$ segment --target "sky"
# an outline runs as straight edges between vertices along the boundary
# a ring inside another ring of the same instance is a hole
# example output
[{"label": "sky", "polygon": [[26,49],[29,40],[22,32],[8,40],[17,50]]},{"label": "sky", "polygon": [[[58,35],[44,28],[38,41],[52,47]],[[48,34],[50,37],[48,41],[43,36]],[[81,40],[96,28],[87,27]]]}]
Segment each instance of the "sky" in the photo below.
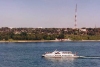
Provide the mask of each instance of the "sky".
[{"label": "sky", "polygon": [[28,27],[28,28],[30,27],[35,28],[39,27],[48,28],[74,28],[75,22],[75,9],[77,3],[77,28],[88,27],[86,28],[90,27],[92,28],[96,27],[100,27],[100,0],[0,0],[0,27]]}]

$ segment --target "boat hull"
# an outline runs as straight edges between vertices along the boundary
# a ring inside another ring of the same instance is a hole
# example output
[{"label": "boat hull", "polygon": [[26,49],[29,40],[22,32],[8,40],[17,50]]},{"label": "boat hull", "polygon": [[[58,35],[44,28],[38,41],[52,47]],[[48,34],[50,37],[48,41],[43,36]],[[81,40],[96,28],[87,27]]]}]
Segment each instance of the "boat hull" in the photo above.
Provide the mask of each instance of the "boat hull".
[{"label": "boat hull", "polygon": [[42,57],[46,57],[53,58],[81,58],[85,56],[50,56],[42,55]]}]

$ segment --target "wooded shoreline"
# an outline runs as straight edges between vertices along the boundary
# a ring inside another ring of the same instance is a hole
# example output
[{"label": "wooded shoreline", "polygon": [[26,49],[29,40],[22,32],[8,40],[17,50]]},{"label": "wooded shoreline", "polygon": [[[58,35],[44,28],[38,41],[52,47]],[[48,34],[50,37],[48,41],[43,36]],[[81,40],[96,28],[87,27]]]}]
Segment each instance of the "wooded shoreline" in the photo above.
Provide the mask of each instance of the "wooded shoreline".
[{"label": "wooded shoreline", "polygon": [[0,41],[4,42],[8,41],[6,42],[12,42],[23,41],[21,42],[26,41],[26,42],[29,41],[27,42],[33,41],[31,42],[38,41],[36,42],[41,41],[56,41],[54,40],[58,39],[58,41],[62,39],[69,39],[73,41],[99,41],[100,39],[100,28],[74,28],[76,29],[70,28],[13,28],[4,27],[0,28]]}]

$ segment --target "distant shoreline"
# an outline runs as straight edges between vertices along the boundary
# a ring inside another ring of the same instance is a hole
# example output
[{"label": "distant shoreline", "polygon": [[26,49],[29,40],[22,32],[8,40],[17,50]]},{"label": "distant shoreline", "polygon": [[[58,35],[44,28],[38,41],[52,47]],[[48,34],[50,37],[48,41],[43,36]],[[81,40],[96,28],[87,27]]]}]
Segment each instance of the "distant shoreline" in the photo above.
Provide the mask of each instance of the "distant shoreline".
[{"label": "distant shoreline", "polygon": [[15,40],[11,41],[0,41],[1,42],[59,42],[61,41],[51,40]]},{"label": "distant shoreline", "polygon": [[0,40],[0,43],[7,42],[65,42],[69,41],[67,42],[71,41],[71,42],[75,41],[86,42],[91,41],[89,42],[99,41],[100,41],[100,40],[67,40],[63,41],[57,40],[18,40],[6,41],[2,40],[1,42]]}]

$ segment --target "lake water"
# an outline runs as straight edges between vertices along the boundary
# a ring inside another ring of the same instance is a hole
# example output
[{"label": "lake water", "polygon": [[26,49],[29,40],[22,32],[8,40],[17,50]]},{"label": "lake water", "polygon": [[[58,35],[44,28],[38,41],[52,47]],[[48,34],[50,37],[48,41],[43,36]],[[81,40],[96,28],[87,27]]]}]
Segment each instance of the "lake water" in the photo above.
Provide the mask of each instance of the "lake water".
[{"label": "lake water", "polygon": [[57,49],[57,50],[66,51],[66,50],[68,51],[72,51],[73,53],[77,52],[79,54],[77,55],[84,56],[92,56],[90,57],[96,56],[100,56],[100,42],[37,42],[33,43],[0,43],[0,67],[100,67],[100,58],[86,58],[82,59],[82,58],[77,59],[71,58],[61,59],[63,58],[43,58],[40,56],[46,52],[51,52]]}]

